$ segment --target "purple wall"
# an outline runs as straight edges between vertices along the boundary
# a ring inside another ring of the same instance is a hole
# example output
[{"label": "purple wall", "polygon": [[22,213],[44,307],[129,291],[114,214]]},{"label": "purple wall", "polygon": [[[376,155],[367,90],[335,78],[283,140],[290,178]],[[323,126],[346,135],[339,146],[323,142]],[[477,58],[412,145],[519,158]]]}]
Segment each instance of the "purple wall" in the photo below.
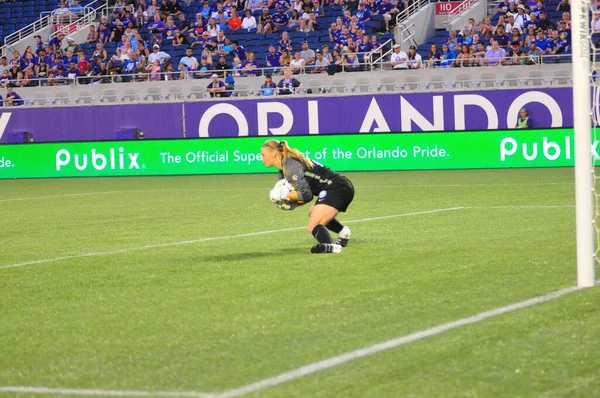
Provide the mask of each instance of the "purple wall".
[{"label": "purple wall", "polygon": [[[572,90],[568,88],[533,90],[507,90],[431,93],[289,98],[285,97],[273,97],[255,100],[221,100],[185,103],[185,125],[187,137],[225,137],[243,135],[290,135],[371,132],[479,130],[513,128],[520,108],[525,105],[535,128],[572,127]],[[116,139],[115,130],[119,128],[140,128],[148,139],[182,137],[182,103],[174,104],[120,105],[29,109],[25,108],[0,108],[0,142],[5,143],[14,132],[28,131],[34,135],[37,142],[53,141],[106,140]]]}]

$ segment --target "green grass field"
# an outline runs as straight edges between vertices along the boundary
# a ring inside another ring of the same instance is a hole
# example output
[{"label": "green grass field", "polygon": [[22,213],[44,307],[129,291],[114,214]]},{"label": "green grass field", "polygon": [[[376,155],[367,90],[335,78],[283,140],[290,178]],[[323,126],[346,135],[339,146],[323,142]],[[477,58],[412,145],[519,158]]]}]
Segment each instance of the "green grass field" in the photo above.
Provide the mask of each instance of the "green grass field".
[{"label": "green grass field", "polygon": [[[569,169],[540,169],[536,170],[346,173],[356,185],[356,200],[341,218],[354,232],[350,244],[340,255],[311,255],[312,237],[304,228],[308,206],[289,212],[279,211],[267,198],[276,179],[274,175],[0,181],[0,396],[35,396],[5,387],[44,387],[56,389],[143,391],[222,393],[334,356],[573,286],[576,280],[573,171]],[[574,292],[551,301],[474,323],[245,395],[255,397],[597,397],[600,386],[600,287]],[[50,390],[48,395],[65,396],[67,391]]]}]

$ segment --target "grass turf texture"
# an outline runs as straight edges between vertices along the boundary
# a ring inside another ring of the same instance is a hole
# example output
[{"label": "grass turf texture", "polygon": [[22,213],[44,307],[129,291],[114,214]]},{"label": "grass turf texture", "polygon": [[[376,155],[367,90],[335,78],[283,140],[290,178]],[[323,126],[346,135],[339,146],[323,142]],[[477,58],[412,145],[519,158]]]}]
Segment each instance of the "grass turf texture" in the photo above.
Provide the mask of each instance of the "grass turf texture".
[{"label": "grass turf texture", "polygon": [[[310,255],[313,238],[304,229],[308,207],[282,212],[268,201],[268,192],[276,179],[275,175],[0,181],[1,249],[0,266],[43,259],[295,227],[299,230],[168,246],[0,269],[0,385],[157,391],[223,391],[349,351],[571,286],[575,283],[574,189],[572,169],[542,169],[538,170],[348,173],[358,190],[354,203],[340,221],[353,220],[463,206],[462,210],[351,223],[353,238],[341,255]],[[598,346],[600,339],[600,289],[588,289],[544,304],[468,326],[261,391],[251,396],[390,396],[594,396],[600,389]],[[509,206],[567,206],[554,208],[530,208]],[[67,194],[79,196],[39,198]]]}]

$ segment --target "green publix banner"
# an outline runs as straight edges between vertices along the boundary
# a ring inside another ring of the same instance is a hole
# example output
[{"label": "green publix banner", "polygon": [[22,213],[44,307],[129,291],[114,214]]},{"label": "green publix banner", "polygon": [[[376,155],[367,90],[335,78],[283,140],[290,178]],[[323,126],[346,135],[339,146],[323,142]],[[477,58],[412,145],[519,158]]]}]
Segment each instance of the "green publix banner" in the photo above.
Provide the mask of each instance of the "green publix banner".
[{"label": "green publix banner", "polygon": [[[402,170],[434,170],[449,169],[547,167],[574,166],[573,129],[552,129],[548,130],[521,130],[437,133],[402,133],[300,136],[288,137],[290,146],[298,148],[310,158],[339,171]],[[0,178],[20,178],[163,175],[253,173],[273,171],[265,168],[260,159],[260,148],[266,137],[118,141],[0,145]],[[593,156],[598,159],[598,142],[593,142]]]}]

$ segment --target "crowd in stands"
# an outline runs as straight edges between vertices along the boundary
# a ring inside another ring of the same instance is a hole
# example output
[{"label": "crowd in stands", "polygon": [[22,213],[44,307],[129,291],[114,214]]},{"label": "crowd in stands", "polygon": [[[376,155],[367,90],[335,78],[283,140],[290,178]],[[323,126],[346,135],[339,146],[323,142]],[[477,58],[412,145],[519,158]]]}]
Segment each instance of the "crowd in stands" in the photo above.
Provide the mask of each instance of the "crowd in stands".
[{"label": "crowd in stands", "polygon": [[[23,55],[15,51],[12,59],[0,58],[0,86],[14,89],[38,85],[95,84],[113,82],[183,79],[210,79],[214,95],[229,95],[237,77],[263,75],[267,77],[260,94],[267,95],[292,93],[298,89],[299,81],[289,75],[335,73],[343,66],[345,71],[358,71],[383,52],[381,34],[393,26],[397,14],[411,4],[411,0],[214,0],[207,1],[150,0],[115,0],[109,16],[103,16],[97,25],[90,25],[85,42],[79,44],[61,32],[46,43],[36,35],[36,45],[27,48]],[[495,16],[478,23],[472,19],[459,31],[452,31],[441,46],[432,43],[427,54],[411,45],[406,53],[398,43],[394,45],[390,60],[393,70],[403,70],[428,67],[435,68],[537,64],[541,55],[557,55],[570,51],[571,41],[570,4],[565,0],[556,5],[556,12],[562,12],[561,20],[551,20],[543,0],[501,0]],[[600,11],[593,14],[591,30],[600,36]],[[254,36],[260,41],[253,52],[244,45],[253,42]],[[61,4],[60,10],[76,5],[78,0],[72,0],[71,5]],[[272,81],[277,74],[285,77],[277,84]],[[329,26],[323,26],[322,20],[331,19]]]}]

